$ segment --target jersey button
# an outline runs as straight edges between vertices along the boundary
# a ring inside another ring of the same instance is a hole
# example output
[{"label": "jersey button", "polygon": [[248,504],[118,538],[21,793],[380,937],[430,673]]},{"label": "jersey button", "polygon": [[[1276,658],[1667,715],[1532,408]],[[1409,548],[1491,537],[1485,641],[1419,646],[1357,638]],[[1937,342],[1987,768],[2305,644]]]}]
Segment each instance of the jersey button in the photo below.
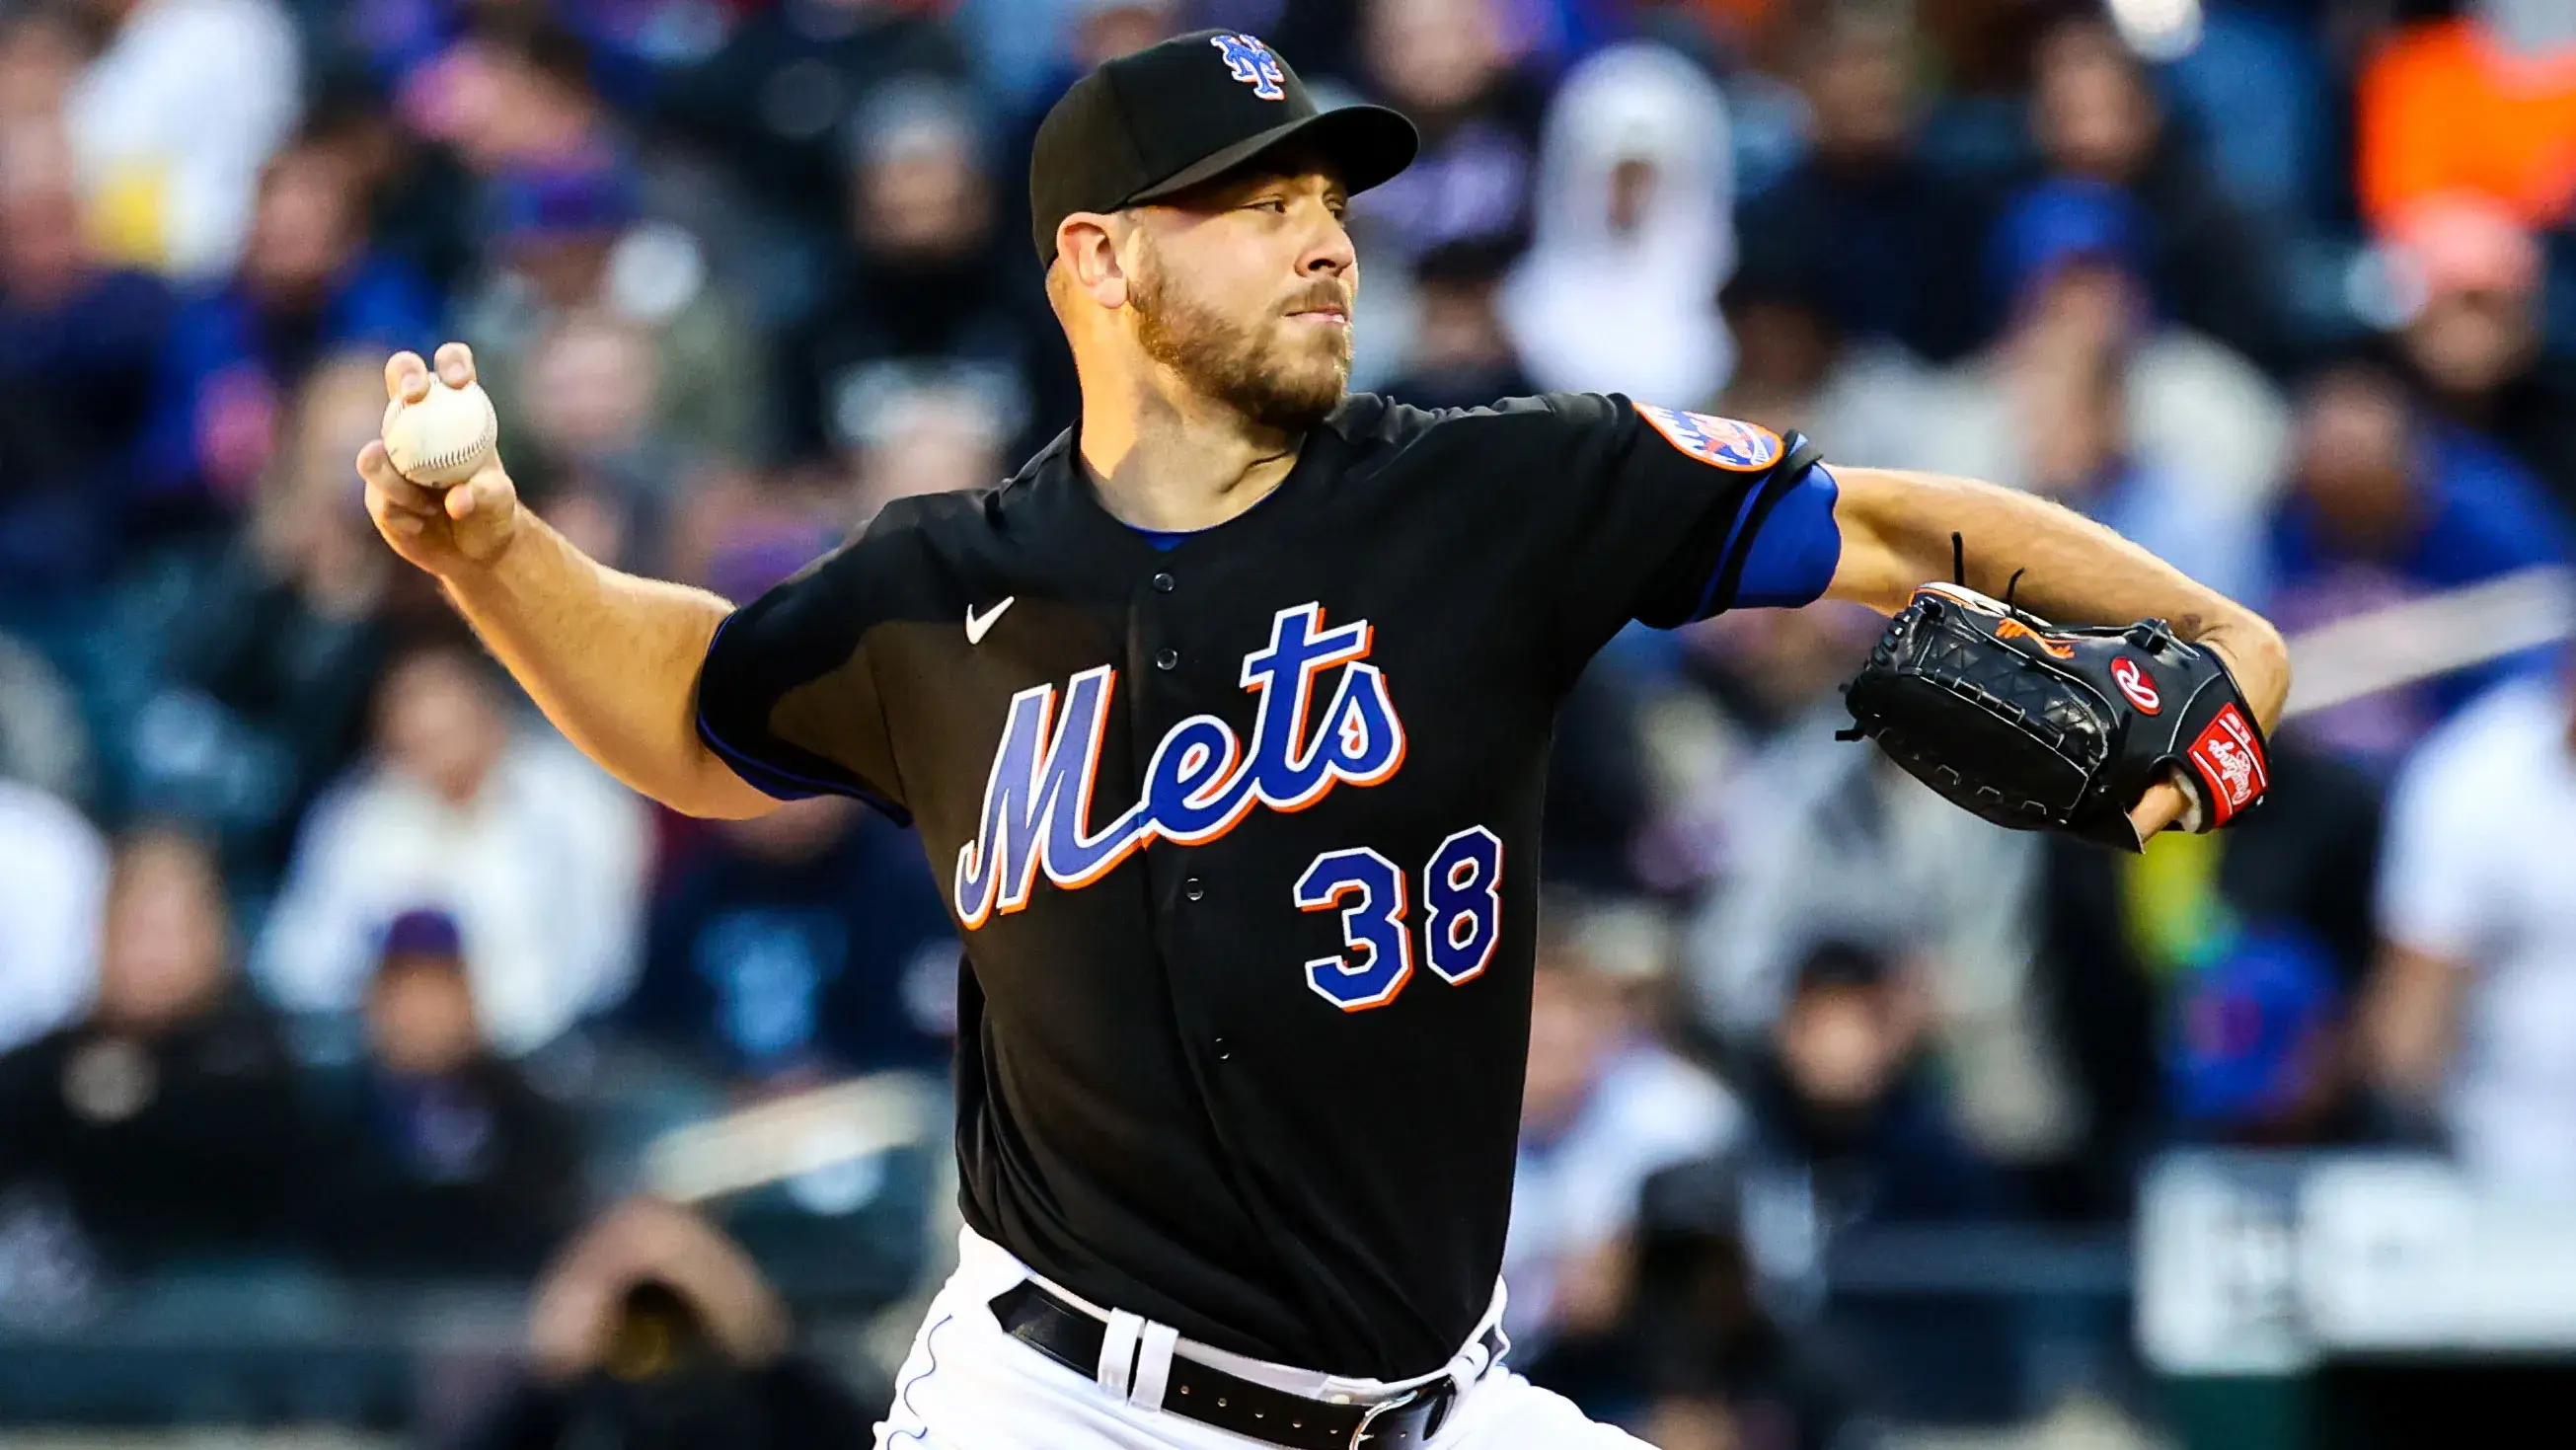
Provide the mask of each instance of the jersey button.
[{"label": "jersey button", "polygon": [[1154,663],[1159,670],[1169,671],[1176,667],[1180,658],[1177,649],[1166,647],[1155,654]]},{"label": "jersey button", "polygon": [[1168,572],[1157,572],[1151,579],[1151,587],[1157,592],[1170,594],[1176,587],[1176,578]]},{"label": "jersey button", "polygon": [[1220,1036],[1213,1039],[1213,1045],[1216,1058],[1221,1061],[1229,1060],[1231,1055],[1229,1043],[1226,1038]]},{"label": "jersey button", "polygon": [[1205,886],[1201,879],[1194,876],[1185,879],[1182,884],[1183,894],[1187,900],[1194,902],[1202,900],[1205,894]]}]

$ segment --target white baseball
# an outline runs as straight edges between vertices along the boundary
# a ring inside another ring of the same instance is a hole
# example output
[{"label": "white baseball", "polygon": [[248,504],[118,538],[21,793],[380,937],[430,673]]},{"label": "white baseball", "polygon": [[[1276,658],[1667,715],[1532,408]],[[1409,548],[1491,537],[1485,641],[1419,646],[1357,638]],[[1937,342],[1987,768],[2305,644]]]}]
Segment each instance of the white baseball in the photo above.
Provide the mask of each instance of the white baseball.
[{"label": "white baseball", "polygon": [[465,481],[492,456],[497,443],[498,419],[488,395],[474,382],[457,389],[436,378],[419,402],[407,403],[398,398],[388,404],[381,431],[390,461],[407,479],[422,485],[447,486]]}]

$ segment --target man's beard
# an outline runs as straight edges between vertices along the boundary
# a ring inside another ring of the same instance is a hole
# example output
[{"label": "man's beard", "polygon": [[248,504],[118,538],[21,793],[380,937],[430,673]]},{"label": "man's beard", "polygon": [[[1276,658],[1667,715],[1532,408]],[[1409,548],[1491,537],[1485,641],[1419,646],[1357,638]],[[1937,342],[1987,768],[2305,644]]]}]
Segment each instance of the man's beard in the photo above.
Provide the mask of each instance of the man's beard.
[{"label": "man's beard", "polygon": [[[1352,356],[1348,323],[1330,333],[1330,348],[1292,351],[1265,345],[1260,335],[1179,292],[1149,255],[1134,281],[1128,305],[1135,309],[1138,341],[1149,357],[1178,373],[1191,387],[1237,411],[1250,422],[1284,431],[1301,432],[1319,422],[1343,399]],[[1319,282],[1311,301],[1349,307],[1348,291],[1337,283]]]}]

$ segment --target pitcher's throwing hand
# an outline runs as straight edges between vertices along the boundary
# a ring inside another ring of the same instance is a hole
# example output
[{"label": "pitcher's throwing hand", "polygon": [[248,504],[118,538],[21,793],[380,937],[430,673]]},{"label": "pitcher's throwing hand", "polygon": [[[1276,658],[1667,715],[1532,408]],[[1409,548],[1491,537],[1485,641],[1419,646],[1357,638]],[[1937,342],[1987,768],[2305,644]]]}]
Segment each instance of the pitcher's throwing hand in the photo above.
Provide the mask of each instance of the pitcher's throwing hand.
[{"label": "pitcher's throwing hand", "polygon": [[[385,540],[406,560],[442,578],[493,562],[511,540],[520,519],[517,494],[497,451],[466,481],[445,488],[414,482],[396,469],[381,439],[367,443],[357,457],[357,467],[365,482],[368,511]],[[415,404],[428,394],[433,380],[430,368],[415,352],[394,354],[385,367],[389,400]],[[476,380],[470,348],[451,341],[436,352],[437,379],[454,388]]]}]

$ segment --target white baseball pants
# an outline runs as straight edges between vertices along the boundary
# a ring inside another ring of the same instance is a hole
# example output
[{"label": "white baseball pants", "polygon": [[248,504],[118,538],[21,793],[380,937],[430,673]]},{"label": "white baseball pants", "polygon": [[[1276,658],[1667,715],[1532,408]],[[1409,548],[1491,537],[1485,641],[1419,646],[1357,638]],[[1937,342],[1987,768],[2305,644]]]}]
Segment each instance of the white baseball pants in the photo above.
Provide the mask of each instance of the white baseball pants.
[{"label": "white baseball pants", "polygon": [[[1034,1275],[1006,1250],[965,1229],[957,1268],[933,1302],[897,1379],[889,1418],[876,1427],[876,1450],[1256,1450],[1262,1443],[1159,1409],[1170,1357],[1176,1353],[1281,1390],[1322,1398],[1344,1395],[1361,1404],[1396,1395],[1437,1375],[1397,1382],[1340,1378],[1249,1359],[1177,1338],[1176,1331],[1124,1313],[1106,1314],[1119,1368],[1092,1378],[1079,1375],[1003,1332],[987,1306],[992,1297]],[[1642,1442],[1615,1428],[1592,1423],[1573,1403],[1485,1360],[1480,1327],[1444,1371],[1469,1382],[1430,1450],[1649,1450]],[[1500,1317],[1503,1301],[1499,1289],[1486,1325]]]}]

